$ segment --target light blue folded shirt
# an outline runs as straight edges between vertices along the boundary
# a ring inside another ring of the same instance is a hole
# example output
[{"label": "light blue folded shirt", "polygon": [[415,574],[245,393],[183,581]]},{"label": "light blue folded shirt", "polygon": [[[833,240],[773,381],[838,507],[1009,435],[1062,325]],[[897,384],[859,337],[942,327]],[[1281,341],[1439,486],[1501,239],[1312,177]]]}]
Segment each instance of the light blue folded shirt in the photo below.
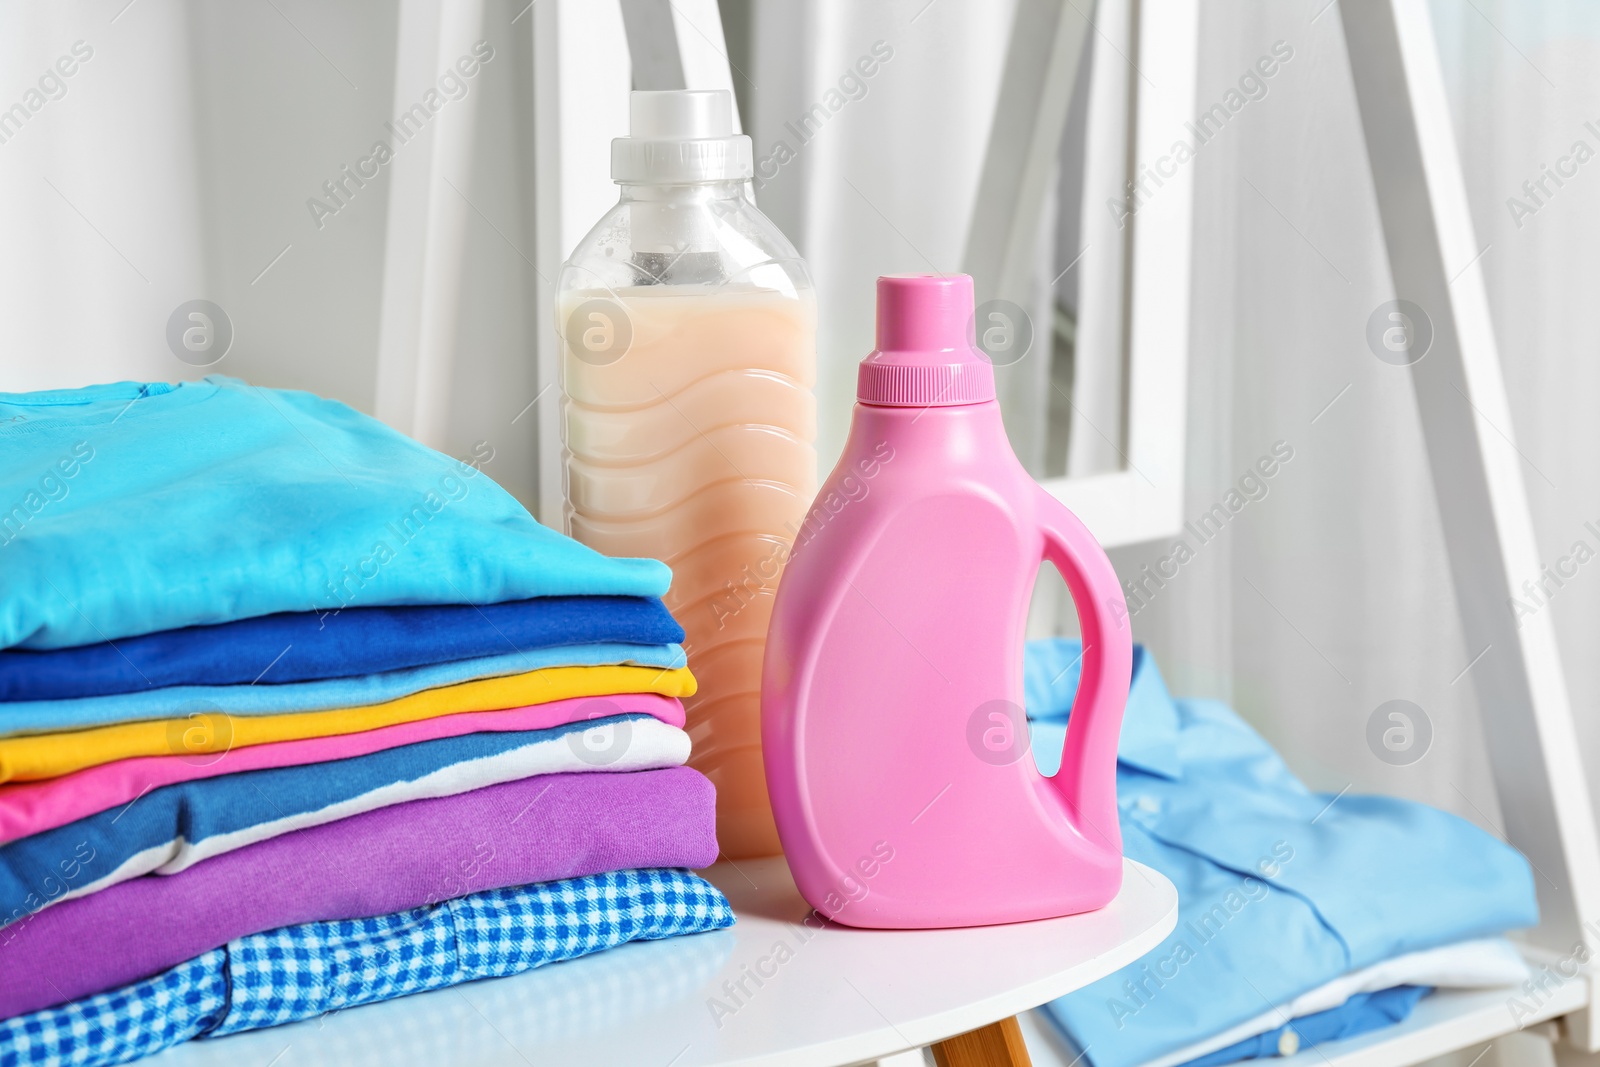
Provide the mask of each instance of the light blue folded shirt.
[{"label": "light blue folded shirt", "polygon": [[[1277,753],[1229,708],[1212,700],[1172,700],[1149,653],[1136,646],[1132,682],[1119,745],[1118,798],[1125,854],[1167,875],[1179,891],[1179,919],[1173,934],[1141,960],[1045,1008],[1091,1067],[1131,1067],[1234,1026],[1350,971],[1403,954],[1534,925],[1539,917],[1530,867],[1518,852],[1462,819],[1424,805],[1386,796],[1314,794],[1295,777]],[[1061,639],[1029,643],[1024,673],[1033,754],[1043,774],[1056,772],[1078,674],[1079,642]]]},{"label": "light blue folded shirt", "polygon": [[480,444],[468,463],[435,452],[342,404],[302,392],[260,388],[221,376],[199,382],[103,385],[80,389],[0,395],[0,648],[60,649],[186,626],[219,623],[281,612],[326,611],[358,606],[497,602],[551,595],[662,596],[671,574],[660,561],[607,558],[542,525],[482,471],[494,456],[493,441]]},{"label": "light blue folded shirt", "polygon": [[366,675],[289,683],[215,686],[173,686],[136,692],[57,700],[0,702],[0,737],[53,732],[126,722],[180,717],[199,712],[224,712],[242,717],[350,708],[389,702],[424,690],[480,679],[564,666],[632,665],[668,669],[686,666],[686,656],[680,645],[644,645],[607,642],[536,649]]}]

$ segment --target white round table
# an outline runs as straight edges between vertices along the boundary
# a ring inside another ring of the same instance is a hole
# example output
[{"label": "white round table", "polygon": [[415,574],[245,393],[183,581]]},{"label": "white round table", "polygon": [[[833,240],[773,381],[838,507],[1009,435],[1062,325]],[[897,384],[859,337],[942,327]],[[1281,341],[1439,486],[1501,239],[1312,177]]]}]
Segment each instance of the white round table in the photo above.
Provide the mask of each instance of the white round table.
[{"label": "white round table", "polygon": [[266,1067],[402,1067],[447,1064],[517,1067],[575,1064],[585,1067],[816,1067],[855,1064],[932,1044],[942,1064],[1022,1063],[1003,1052],[1007,1033],[1016,1034],[1013,1016],[1104,977],[1155,947],[1176,925],[1177,895],[1170,882],[1148,868],[1127,860],[1122,891],[1108,907],[1090,914],[1004,926],[928,931],[864,931],[819,922],[797,892],[782,858],[719,864],[705,873],[731,900],[739,919],[731,929],[656,942],[636,943],[503,979],[487,980],[352,1009],[295,1024],[180,1046],[154,1061],[165,1067],[215,1065]]}]

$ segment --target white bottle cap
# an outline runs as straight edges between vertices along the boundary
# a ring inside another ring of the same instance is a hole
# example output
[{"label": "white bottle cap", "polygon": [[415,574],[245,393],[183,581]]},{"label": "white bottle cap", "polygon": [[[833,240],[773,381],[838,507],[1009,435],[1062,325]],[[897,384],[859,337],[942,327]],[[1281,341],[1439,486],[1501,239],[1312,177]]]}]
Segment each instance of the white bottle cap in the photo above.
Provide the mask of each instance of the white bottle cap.
[{"label": "white bottle cap", "polygon": [[733,96],[729,90],[634,91],[630,97],[630,136],[612,140],[612,180],[623,183],[677,183],[740,180],[753,178],[753,151],[750,137],[733,133]]}]

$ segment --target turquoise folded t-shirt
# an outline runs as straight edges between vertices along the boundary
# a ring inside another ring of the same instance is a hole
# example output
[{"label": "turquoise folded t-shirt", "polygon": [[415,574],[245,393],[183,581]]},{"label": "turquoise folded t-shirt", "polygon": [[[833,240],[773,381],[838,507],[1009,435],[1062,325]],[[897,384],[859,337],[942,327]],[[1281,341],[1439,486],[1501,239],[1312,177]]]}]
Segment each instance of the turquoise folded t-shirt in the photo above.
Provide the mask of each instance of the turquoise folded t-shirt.
[{"label": "turquoise folded t-shirt", "polygon": [[0,647],[53,649],[276,613],[401,604],[489,603],[554,595],[662,596],[671,574],[659,561],[607,558],[542,525],[483,471],[494,459],[493,441],[480,443],[467,461],[433,451],[337,401],[215,376],[200,382],[108,385],[0,396]]}]

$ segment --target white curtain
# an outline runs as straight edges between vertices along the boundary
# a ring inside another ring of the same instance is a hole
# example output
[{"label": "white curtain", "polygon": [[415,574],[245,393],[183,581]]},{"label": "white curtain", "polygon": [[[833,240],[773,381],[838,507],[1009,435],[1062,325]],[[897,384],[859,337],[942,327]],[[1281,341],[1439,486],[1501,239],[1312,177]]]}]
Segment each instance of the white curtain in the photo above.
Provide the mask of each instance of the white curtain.
[{"label": "white curtain", "polygon": [[[758,188],[757,203],[795,242],[812,267],[819,303],[819,455],[828,470],[843,444],[855,391],[855,364],[873,348],[875,277],[886,273],[958,272],[1009,29],[1008,3],[856,4],[833,0],[796,4],[778,0],[755,0],[752,9],[753,66],[745,92],[752,112],[748,126],[758,159],[776,154],[781,143],[794,151],[794,159]],[[860,84],[808,139],[795,135],[808,111],[849,78]],[[863,77],[855,65],[865,57],[876,72]]]}]

